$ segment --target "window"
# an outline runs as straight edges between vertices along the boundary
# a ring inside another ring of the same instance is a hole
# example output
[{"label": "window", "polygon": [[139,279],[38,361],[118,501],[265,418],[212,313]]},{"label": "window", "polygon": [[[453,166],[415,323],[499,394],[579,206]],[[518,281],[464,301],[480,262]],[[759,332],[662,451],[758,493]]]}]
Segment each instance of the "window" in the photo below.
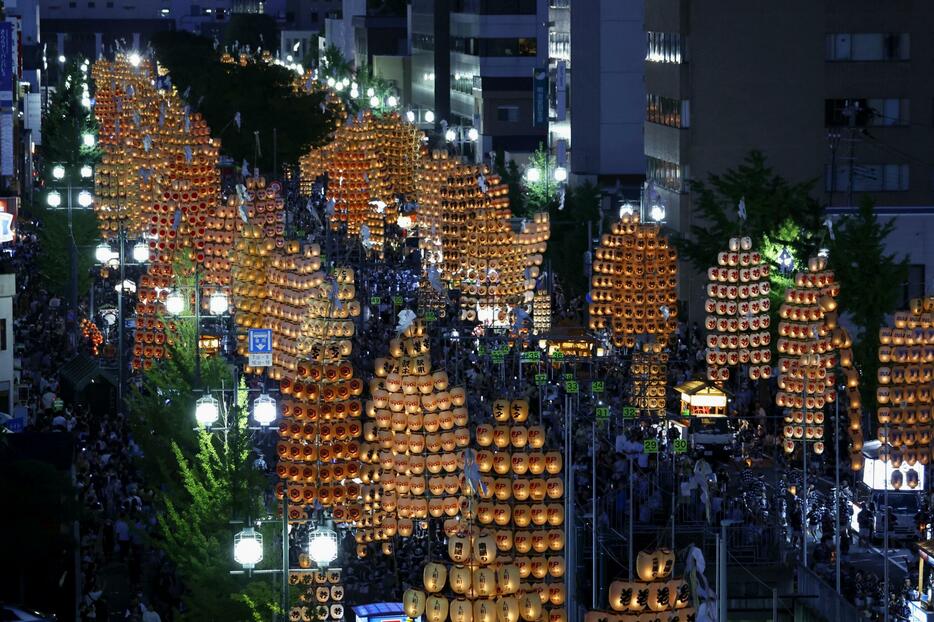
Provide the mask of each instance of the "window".
[{"label": "window", "polygon": [[474,77],[470,74],[453,73],[451,76],[451,90],[469,95],[473,95],[474,83]]},{"label": "window", "polygon": [[656,185],[677,192],[681,192],[685,191],[685,177],[683,169],[680,165],[657,158],[651,156],[647,156],[646,173],[647,178],[655,182]]},{"label": "window", "polygon": [[522,15],[532,15],[536,14],[536,0],[451,0],[449,11],[479,14]]},{"label": "window", "polygon": [[686,46],[684,37],[679,33],[655,32],[650,31],[646,33],[647,37],[647,47],[645,60],[649,62],[680,64],[683,59]]},{"label": "window", "polygon": [[515,123],[519,121],[519,110],[518,106],[497,106],[496,117],[498,122],[504,122]]},{"label": "window", "polygon": [[570,4],[571,0],[550,0],[550,8],[558,8],[562,9],[566,8],[570,8]]},{"label": "window", "polygon": [[855,115],[855,127],[878,126],[900,126],[909,124],[909,114],[910,100],[899,98],[854,98],[852,99],[831,99],[825,100],[825,127],[844,127],[849,126],[851,116]]},{"label": "window", "polygon": [[690,108],[688,100],[681,100],[669,98],[651,94],[646,94],[646,121],[677,128],[685,128],[689,127]]},{"label": "window", "polygon": [[91,1],[87,3],[88,8],[95,8],[95,2]]},{"label": "window", "polygon": [[826,167],[825,188],[828,192],[833,191],[849,191],[851,178],[854,192],[907,191],[909,187],[909,164],[857,164],[852,167],[848,165],[837,166],[835,179],[833,174],[833,170],[829,165]]},{"label": "window", "polygon": [[570,60],[570,33],[564,32],[549,32],[549,58]]},{"label": "window", "polygon": [[0,351],[6,351],[8,346],[7,327],[7,319],[3,317],[0,321]]},{"label": "window", "polygon": [[451,37],[451,50],[470,55],[486,57],[533,56],[537,55],[537,40],[533,38],[477,38]]},{"label": "window", "polygon": [[910,59],[910,35],[906,33],[832,33],[826,35],[826,59],[832,61],[901,61]]},{"label": "window", "polygon": [[418,33],[413,33],[413,48],[428,51],[435,49],[434,40],[434,36],[430,34]]},{"label": "window", "polygon": [[69,8],[76,8],[77,4],[77,2],[69,2],[68,4]]}]

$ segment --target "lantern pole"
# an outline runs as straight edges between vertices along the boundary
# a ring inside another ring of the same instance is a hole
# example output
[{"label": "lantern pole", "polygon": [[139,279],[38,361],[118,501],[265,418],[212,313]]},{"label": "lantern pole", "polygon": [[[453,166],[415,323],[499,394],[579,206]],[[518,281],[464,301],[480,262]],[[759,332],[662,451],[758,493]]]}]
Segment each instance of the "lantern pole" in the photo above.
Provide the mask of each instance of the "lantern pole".
[{"label": "lantern pole", "polygon": [[[805,437],[802,441],[803,481],[803,498],[802,521],[802,540],[803,544],[802,548],[803,552],[802,558],[805,569],[808,569],[808,529],[809,525],[808,510],[808,480],[807,449],[806,432]],[[806,381],[805,387],[802,391],[804,413],[804,422],[807,426],[807,421],[806,414],[807,410],[806,403]],[[802,367],[804,360],[802,357]]]},{"label": "lantern pole", "polygon": [[283,481],[282,519],[282,569],[280,587],[281,592],[280,596],[281,598],[282,620],[287,619],[287,613],[289,609],[289,568],[290,564],[289,555],[288,502],[289,504],[288,485],[287,481]]},{"label": "lantern pole", "polygon": [[577,563],[576,550],[575,493],[575,479],[573,473],[573,463],[572,456],[573,444],[571,407],[570,396],[566,392],[565,397],[565,443],[564,468],[567,494],[566,515],[567,533],[571,534],[567,541],[567,563],[569,571],[565,575],[566,590],[569,614],[569,621],[574,622],[576,618],[575,592]]},{"label": "lantern pole", "polygon": [[125,371],[124,348],[124,314],[123,293],[125,278],[125,259],[124,255],[125,249],[125,230],[123,221],[121,220],[119,229],[118,242],[120,285],[117,291],[118,295],[118,403],[118,409],[122,412],[124,400],[124,385]]},{"label": "lantern pole", "polygon": [[597,483],[597,464],[596,417],[593,418],[591,434],[592,452],[592,514],[593,518],[592,533],[592,557],[593,561],[592,572],[592,609],[595,610],[599,608],[598,604],[600,589],[598,581],[598,560],[597,556],[598,552],[598,542]]},{"label": "lantern pole", "polygon": [[[835,585],[838,595],[842,596],[841,583],[841,540],[840,533],[841,529],[840,512],[840,465],[839,452],[840,448],[839,431],[839,421],[840,387],[835,383],[835,453],[835,493],[834,497],[835,509],[834,511],[836,523],[835,528]],[[839,597],[836,601],[836,620],[839,621]]]},{"label": "lantern pole", "polygon": [[[889,622],[889,609],[888,605],[889,591],[889,497],[888,493],[891,476],[887,474],[885,478],[884,499],[884,524],[884,578],[883,597],[886,604],[884,608],[884,622]],[[888,422],[884,425],[886,442],[890,439]],[[883,464],[887,466],[891,464],[891,457]],[[891,466],[889,468],[891,472]]]}]

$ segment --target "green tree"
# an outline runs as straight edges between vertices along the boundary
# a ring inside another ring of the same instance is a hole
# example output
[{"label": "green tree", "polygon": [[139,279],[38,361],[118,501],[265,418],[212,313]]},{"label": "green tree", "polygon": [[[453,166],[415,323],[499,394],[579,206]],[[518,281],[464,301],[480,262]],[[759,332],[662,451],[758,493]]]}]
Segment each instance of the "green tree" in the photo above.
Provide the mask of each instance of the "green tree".
[{"label": "green tree", "polygon": [[[525,206],[530,212],[549,210],[558,205],[560,185],[554,178],[553,173],[556,167],[556,160],[541,143],[538,148],[530,157],[528,166],[525,171],[524,186],[526,194]],[[529,179],[531,173],[538,178],[534,181]]]},{"label": "green tree", "polygon": [[[152,42],[158,61],[168,69],[173,84],[187,99],[193,109],[203,114],[215,137],[221,138],[221,151],[239,163],[244,159],[266,171],[272,171],[274,160],[277,166],[294,166],[310,148],[326,143],[338,122],[337,110],[326,105],[324,92],[309,93],[294,87],[295,73],[282,66],[256,62],[245,65],[222,63],[210,40],[190,33],[173,31],[157,33]],[[239,128],[234,120],[238,112],[241,123]],[[257,152],[257,136],[261,147]]]},{"label": "green tree", "polygon": [[554,201],[549,206],[549,214],[551,225],[551,236],[548,242],[545,257],[549,261],[552,271],[557,275],[567,298],[585,295],[590,287],[585,256],[588,250],[588,233],[596,236],[600,228],[601,215],[600,208],[600,190],[596,185],[587,182],[566,190],[564,210],[559,210],[559,201]]},{"label": "green tree", "polygon": [[261,49],[275,53],[279,47],[279,31],[275,19],[270,15],[262,13],[233,13],[230,18],[223,32],[223,44],[230,48],[237,46],[242,49],[249,45],[250,50],[255,52]]},{"label": "green tree", "polygon": [[63,210],[53,210],[36,204],[27,210],[43,224],[38,230],[40,247],[46,250],[38,255],[37,262],[39,276],[49,291],[66,297],[70,286],[70,260],[68,250],[73,235],[77,250],[77,282],[78,292],[88,292],[91,282],[91,271],[95,264],[93,248],[99,237],[97,218],[92,212],[83,210],[74,210],[72,214],[72,227],[69,231],[67,211]]},{"label": "green tree", "polygon": [[[691,226],[689,235],[675,235],[674,241],[681,255],[699,272],[706,273],[707,268],[716,264],[718,253],[724,250],[730,237],[749,236],[771,265],[772,313],[776,315],[786,287],[792,282],[789,276],[783,273],[778,259],[784,249],[795,259],[790,274],[803,265],[819,249],[823,207],[810,196],[815,182],[793,183],[774,173],[761,152],[751,151],[742,164],[719,175],[709,175],[707,182],[694,182],[692,190],[696,224]],[[738,206],[741,200],[745,202],[746,220],[738,218]]]},{"label": "green tree", "polygon": [[876,216],[872,199],[865,196],[855,214],[842,216],[835,226],[835,239],[828,241],[830,266],[834,271],[840,286],[839,307],[842,313],[856,328],[856,334],[852,335],[854,343],[854,358],[861,372],[860,386],[865,403],[874,411],[878,364],[879,330],[884,324],[886,317],[895,311],[901,303],[904,285],[907,279],[908,261],[906,257],[898,259],[894,253],[886,253],[886,241],[896,225],[894,219],[881,224]]},{"label": "green tree", "polygon": [[83,59],[79,57],[68,62],[65,66],[59,86],[52,92],[43,120],[43,144],[41,148],[44,162],[43,177],[47,182],[51,180],[50,171],[52,166],[59,164],[64,166],[68,172],[77,177],[80,166],[87,164],[93,165],[100,157],[99,147],[86,147],[83,143],[83,135],[87,133],[95,134],[97,130],[97,123],[89,108],[81,104],[84,99],[84,86],[88,80],[80,68]]}]

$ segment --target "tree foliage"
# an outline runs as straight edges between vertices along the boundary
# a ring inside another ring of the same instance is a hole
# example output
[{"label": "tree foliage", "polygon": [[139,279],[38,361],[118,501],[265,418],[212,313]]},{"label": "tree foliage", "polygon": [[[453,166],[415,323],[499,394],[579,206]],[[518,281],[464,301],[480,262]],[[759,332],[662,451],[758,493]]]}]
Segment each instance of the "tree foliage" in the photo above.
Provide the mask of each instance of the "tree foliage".
[{"label": "tree foliage", "polygon": [[95,264],[93,252],[93,247],[99,235],[96,216],[92,212],[83,210],[74,210],[72,214],[72,225],[69,231],[68,216],[66,210],[54,210],[35,205],[28,210],[42,223],[38,233],[40,247],[47,250],[37,256],[37,266],[40,278],[50,292],[63,296],[67,295],[70,285],[70,261],[69,250],[72,234],[77,248],[77,285],[79,294],[88,291],[91,283],[91,271]]},{"label": "tree foliage", "polygon": [[495,152],[493,163],[493,169],[508,186],[509,190],[509,202],[511,211],[515,215],[526,215],[525,198],[522,189],[522,178],[521,171],[514,160],[506,161],[504,153],[502,150]]},{"label": "tree foliage", "polygon": [[[525,190],[525,207],[530,212],[550,210],[558,205],[559,199],[560,183],[554,180],[553,173],[556,167],[556,160],[541,143],[537,150],[531,154],[523,182]],[[535,181],[528,180],[529,170],[538,170],[539,179]]]},{"label": "tree foliage", "polygon": [[895,228],[894,219],[881,224],[875,214],[873,201],[866,196],[860,204],[857,213],[844,216],[836,223],[834,240],[827,242],[830,251],[829,262],[840,283],[840,309],[856,328],[856,334],[852,335],[854,343],[854,357],[861,371],[861,386],[864,402],[874,408],[878,364],[879,330],[884,324],[886,317],[895,311],[901,303],[903,288],[907,278],[907,258],[898,259],[895,254],[885,253],[886,240]]},{"label": "tree foliage", "polygon": [[[246,65],[222,63],[210,40],[190,33],[172,31],[155,34],[152,42],[159,63],[168,69],[173,85],[186,97],[193,110],[203,114],[214,136],[221,138],[221,151],[239,163],[244,159],[266,171],[272,170],[275,159],[278,166],[293,165],[312,147],[326,143],[337,122],[337,114],[333,108],[325,105],[324,92],[309,93],[293,88],[294,72],[282,66],[252,61]],[[241,127],[233,121],[240,112]],[[260,148],[256,150],[257,136]]]},{"label": "tree foliage", "polygon": [[559,210],[559,201],[552,201],[548,208],[551,225],[551,236],[548,242],[545,255],[562,286],[565,295],[569,298],[585,295],[590,287],[585,257],[588,250],[588,233],[596,236],[600,228],[601,215],[600,206],[600,190],[596,185],[588,182],[566,189],[564,210]]},{"label": "tree foliage", "polygon": [[93,164],[99,159],[100,151],[98,147],[85,147],[82,142],[83,133],[95,133],[97,129],[97,122],[90,110],[81,104],[83,93],[82,86],[86,81],[83,72],[79,69],[83,58],[78,57],[66,63],[59,85],[51,94],[43,121],[43,144],[41,148],[44,162],[43,177],[46,181],[51,180],[50,170],[53,165],[58,164],[65,166],[66,171],[77,177],[80,166],[84,164]]}]

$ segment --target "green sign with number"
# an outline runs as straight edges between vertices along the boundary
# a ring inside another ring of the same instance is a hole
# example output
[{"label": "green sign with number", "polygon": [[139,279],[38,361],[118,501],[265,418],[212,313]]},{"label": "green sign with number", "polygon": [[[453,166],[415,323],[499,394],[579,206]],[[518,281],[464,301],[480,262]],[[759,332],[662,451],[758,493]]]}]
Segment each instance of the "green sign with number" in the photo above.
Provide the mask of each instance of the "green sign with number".
[{"label": "green sign with number", "polygon": [[370,304],[375,306],[381,304],[381,297],[379,296],[372,296],[370,299]]},{"label": "green sign with number", "polygon": [[501,353],[497,352],[493,352],[495,353],[492,353],[492,362],[495,364],[503,364],[504,362],[505,356]]},{"label": "green sign with number", "polygon": [[674,453],[686,453],[688,448],[688,444],[687,440],[683,439],[675,439],[673,445]]},{"label": "green sign with number", "polygon": [[596,420],[607,420],[609,417],[609,407],[600,407],[596,408]]},{"label": "green sign with number", "polygon": [[591,387],[592,393],[603,393],[605,389],[604,381],[593,381]]},{"label": "green sign with number", "polygon": [[579,391],[579,385],[577,381],[571,380],[565,380],[565,391],[570,394],[577,394]]},{"label": "green sign with number", "polygon": [[543,385],[547,383],[547,373],[536,373],[534,379],[536,385]]},{"label": "green sign with number", "polygon": [[691,415],[690,410],[689,408],[683,408],[681,412],[681,416],[686,418],[690,416]]},{"label": "green sign with number", "polygon": [[564,358],[564,353],[559,350],[555,350],[555,351],[551,353],[551,358],[556,361],[563,361],[565,357]]},{"label": "green sign with number", "polygon": [[565,372],[562,377],[566,381],[575,379],[573,373],[569,373]]},{"label": "green sign with number", "polygon": [[632,406],[623,406],[622,412],[623,418],[635,418],[637,413],[637,409]]},{"label": "green sign with number", "polygon": [[526,352],[521,352],[521,362],[539,362],[541,358],[541,353],[538,351],[530,351]]},{"label": "green sign with number", "polygon": [[486,353],[486,349],[483,345],[479,345],[477,349],[478,356],[479,355],[483,355]]},{"label": "green sign with number", "polygon": [[424,320],[428,322],[433,322],[437,320],[437,316],[435,311],[431,310],[429,310],[425,312],[424,316]]},{"label": "green sign with number", "polygon": [[394,295],[393,297],[392,295],[392,300],[393,304],[397,306],[401,306],[403,303],[403,297],[399,295]]},{"label": "green sign with number", "polygon": [[643,441],[643,452],[647,454],[658,453],[658,441],[653,439],[647,439]]}]

